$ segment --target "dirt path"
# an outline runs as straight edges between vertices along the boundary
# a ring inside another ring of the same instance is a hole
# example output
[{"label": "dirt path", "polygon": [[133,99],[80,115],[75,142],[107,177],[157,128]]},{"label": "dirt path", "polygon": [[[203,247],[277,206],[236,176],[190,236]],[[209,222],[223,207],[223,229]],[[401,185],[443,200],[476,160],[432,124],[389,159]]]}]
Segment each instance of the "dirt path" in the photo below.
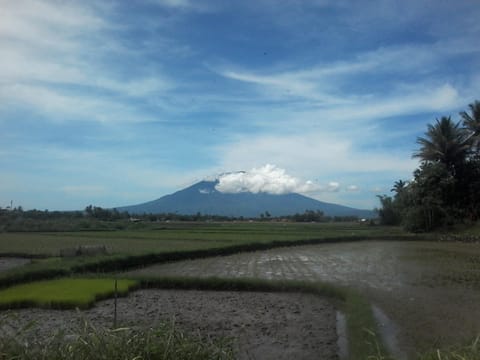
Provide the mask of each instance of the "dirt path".
[{"label": "dirt path", "polygon": [[[154,326],[157,322],[174,320],[177,326],[187,332],[208,337],[232,337],[236,339],[235,343],[239,359],[337,359],[336,313],[334,307],[329,302],[314,295],[289,293],[227,292],[151,289],[135,291],[127,297],[118,300],[118,317],[119,325],[137,325]],[[74,326],[72,320],[78,318],[78,314],[74,311],[31,309],[17,310],[19,327],[33,319],[38,322],[38,333],[49,333],[54,330]],[[94,308],[83,312],[83,316],[96,326],[111,326],[113,317],[113,300],[107,300],[98,303]]]}]

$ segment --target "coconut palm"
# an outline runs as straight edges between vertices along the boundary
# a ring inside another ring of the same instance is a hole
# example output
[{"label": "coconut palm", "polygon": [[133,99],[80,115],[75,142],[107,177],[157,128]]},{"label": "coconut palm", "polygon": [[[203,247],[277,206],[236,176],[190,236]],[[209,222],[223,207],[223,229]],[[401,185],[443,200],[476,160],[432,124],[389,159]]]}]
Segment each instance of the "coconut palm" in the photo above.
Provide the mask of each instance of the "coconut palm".
[{"label": "coconut palm", "polygon": [[462,116],[464,126],[470,134],[470,140],[472,144],[473,149],[478,153],[480,152],[480,102],[476,100],[473,104],[469,104],[469,109],[470,107],[471,115],[464,111],[460,113],[461,118]]},{"label": "coconut palm", "polygon": [[457,169],[466,161],[469,149],[469,135],[464,128],[460,128],[460,123],[454,123],[450,117],[443,117],[439,120],[437,119],[435,124],[429,124],[425,137],[418,137],[417,142],[420,146],[419,150],[413,154],[413,157],[420,158],[423,162],[443,163],[454,177]]},{"label": "coconut palm", "polygon": [[399,180],[395,182],[391,190],[390,191],[394,192],[397,194],[399,194],[403,192],[404,191],[407,184],[406,182],[402,180]]}]

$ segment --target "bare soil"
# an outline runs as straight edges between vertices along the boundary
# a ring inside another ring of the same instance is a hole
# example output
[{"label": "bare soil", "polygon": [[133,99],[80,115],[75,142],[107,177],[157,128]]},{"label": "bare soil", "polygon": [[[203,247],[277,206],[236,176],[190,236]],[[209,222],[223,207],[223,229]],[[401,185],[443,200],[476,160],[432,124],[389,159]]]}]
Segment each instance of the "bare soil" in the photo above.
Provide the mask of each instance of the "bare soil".
[{"label": "bare soil", "polygon": [[[136,291],[124,298],[118,299],[118,326],[144,326],[153,327],[160,322],[174,321],[176,326],[187,333],[208,338],[233,338],[236,351],[239,359],[337,359],[336,310],[327,300],[308,294],[248,292],[226,292],[183,290],[168,290],[151,289]],[[15,312],[18,317],[16,323],[19,328],[34,319],[38,325],[36,330],[39,336],[63,329],[70,332],[79,318],[79,313],[73,310],[22,309]],[[111,327],[113,322],[114,299],[98,302],[94,308],[81,312],[81,316],[96,326]]]}]

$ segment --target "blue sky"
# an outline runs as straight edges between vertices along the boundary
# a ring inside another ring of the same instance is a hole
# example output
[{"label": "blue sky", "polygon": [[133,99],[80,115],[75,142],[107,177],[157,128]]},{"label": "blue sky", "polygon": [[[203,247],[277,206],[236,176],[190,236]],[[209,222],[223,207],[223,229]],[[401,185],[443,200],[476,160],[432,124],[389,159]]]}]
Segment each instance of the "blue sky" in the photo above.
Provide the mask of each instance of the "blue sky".
[{"label": "blue sky", "polygon": [[11,201],[28,209],[82,209],[89,204],[112,207],[149,201],[220,173],[240,170],[261,169],[293,179],[295,184],[313,184],[307,195],[322,200],[368,209],[378,205],[375,194],[388,194],[394,180],[409,179],[418,163],[410,157],[416,147],[415,140],[435,118],[448,114],[458,120],[458,113],[480,96],[480,6],[477,1],[357,1],[303,0],[208,1],[168,0],[118,1],[0,0],[0,207],[6,207]]}]

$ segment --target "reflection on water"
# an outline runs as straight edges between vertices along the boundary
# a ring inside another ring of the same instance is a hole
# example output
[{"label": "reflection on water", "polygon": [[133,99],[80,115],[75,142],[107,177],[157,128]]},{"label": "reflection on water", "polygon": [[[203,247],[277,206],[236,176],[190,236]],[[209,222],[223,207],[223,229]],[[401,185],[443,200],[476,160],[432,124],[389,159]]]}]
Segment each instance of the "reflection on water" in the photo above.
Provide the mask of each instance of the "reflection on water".
[{"label": "reflection on water", "polygon": [[398,329],[396,324],[376,305],[372,305],[372,310],[382,336],[383,341],[389,352],[397,360],[407,360],[407,354],[400,347],[398,343]]},{"label": "reflection on water", "polygon": [[150,274],[184,276],[248,277],[256,277],[270,279],[285,279],[318,280],[356,286],[365,286],[387,290],[407,284],[419,272],[410,265],[401,260],[405,252],[404,243],[398,242],[358,242],[305,246],[275,249],[259,252],[238,254],[229,256],[180,262],[153,266],[132,272],[136,274]]},{"label": "reflection on water", "polygon": [[364,241],[359,242],[326,244],[273,249],[266,251],[156,265],[127,273],[145,275],[223,277],[254,277],[268,279],[287,279],[330,282],[355,287],[364,293],[386,317],[398,325],[400,347],[412,353],[443,344],[463,342],[480,334],[480,244],[382,241]]},{"label": "reflection on water", "polygon": [[25,265],[31,262],[31,260],[29,259],[24,258],[4,257],[0,257],[0,272],[9,270],[18,267]]}]

